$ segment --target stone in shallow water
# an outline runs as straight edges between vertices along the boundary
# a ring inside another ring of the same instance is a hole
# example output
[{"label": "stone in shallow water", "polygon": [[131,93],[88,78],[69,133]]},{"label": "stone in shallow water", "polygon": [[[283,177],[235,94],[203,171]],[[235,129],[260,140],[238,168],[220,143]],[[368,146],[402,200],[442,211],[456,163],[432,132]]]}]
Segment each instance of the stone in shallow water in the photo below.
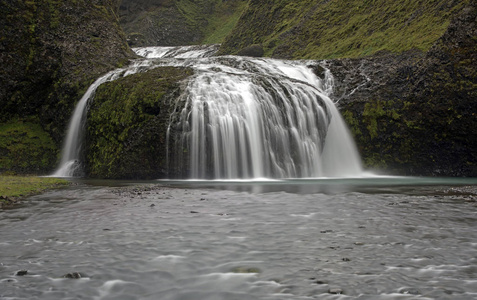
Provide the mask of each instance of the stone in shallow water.
[{"label": "stone in shallow water", "polygon": [[333,294],[342,294],[344,293],[342,289],[338,288],[330,288],[328,291],[328,293]]},{"label": "stone in shallow water", "polygon": [[63,278],[74,279],[79,279],[83,277],[84,277],[81,273],[77,272],[71,272],[73,273],[68,273],[62,276]]},{"label": "stone in shallow water", "polygon": [[28,274],[28,271],[26,270],[19,270],[21,271],[17,271],[15,275],[18,276],[24,276]]}]

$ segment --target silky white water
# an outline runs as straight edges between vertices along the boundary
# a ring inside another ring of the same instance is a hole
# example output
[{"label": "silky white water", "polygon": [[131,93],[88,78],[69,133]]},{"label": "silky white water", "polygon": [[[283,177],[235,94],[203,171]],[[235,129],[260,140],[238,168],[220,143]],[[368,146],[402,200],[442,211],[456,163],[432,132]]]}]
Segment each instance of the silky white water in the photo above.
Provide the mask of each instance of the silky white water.
[{"label": "silky white water", "polygon": [[61,155],[60,165],[51,176],[56,177],[74,177],[83,176],[82,172],[81,155],[83,138],[88,102],[93,99],[97,88],[103,83],[110,81],[142,71],[149,65],[147,61],[137,61],[127,68],[123,68],[112,71],[97,79],[89,88],[77,104],[70,119],[66,136]]},{"label": "silky white water", "polygon": [[97,80],[90,88],[78,104],[69,127],[60,167],[53,176],[76,176],[81,174],[81,146],[88,101],[93,101],[95,89],[102,83],[123,76],[161,66],[180,66],[193,68],[196,72],[188,80],[180,96],[176,101],[176,113],[172,114],[168,134],[168,167],[179,171],[180,177],[187,179],[238,179],[273,178],[359,177],[363,174],[360,159],[353,141],[343,121],[330,96],[333,89],[332,76],[328,71],[323,79],[317,77],[307,65],[314,63],[228,56],[222,57],[208,57],[217,49],[216,45],[204,48],[188,47],[151,47],[134,49],[137,53],[148,58],[136,61],[130,68],[114,71]]}]

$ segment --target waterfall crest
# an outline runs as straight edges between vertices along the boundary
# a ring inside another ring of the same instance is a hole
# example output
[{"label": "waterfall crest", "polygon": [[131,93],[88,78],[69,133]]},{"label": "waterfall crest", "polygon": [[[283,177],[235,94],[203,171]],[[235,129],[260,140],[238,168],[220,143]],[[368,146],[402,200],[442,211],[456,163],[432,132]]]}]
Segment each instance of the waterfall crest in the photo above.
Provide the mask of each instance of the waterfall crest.
[{"label": "waterfall crest", "polygon": [[183,92],[177,100],[175,112],[171,116],[167,134],[168,152],[168,168],[183,179],[229,179],[284,178],[349,177],[362,176],[361,162],[353,141],[339,113],[330,97],[333,87],[332,75],[327,71],[324,79],[318,78],[306,65],[314,62],[285,61],[271,59],[238,57],[232,56],[212,57],[218,47],[214,45],[200,48],[181,47],[150,47],[134,49],[137,54],[148,57],[137,61],[130,67],[111,72],[97,80],[78,103],[70,123],[60,166],[53,176],[69,177],[81,175],[81,145],[88,102],[93,98],[95,90],[100,84],[124,76],[160,66],[179,66],[192,67],[196,72],[189,79]]}]

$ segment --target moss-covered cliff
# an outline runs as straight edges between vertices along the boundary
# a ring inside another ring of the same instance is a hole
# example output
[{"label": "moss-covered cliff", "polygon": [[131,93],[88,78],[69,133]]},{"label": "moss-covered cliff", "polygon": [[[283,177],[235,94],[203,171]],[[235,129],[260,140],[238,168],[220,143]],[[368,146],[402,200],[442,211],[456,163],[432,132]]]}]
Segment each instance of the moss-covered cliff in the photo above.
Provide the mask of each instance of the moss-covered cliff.
[{"label": "moss-covered cliff", "polygon": [[336,96],[341,98],[339,105],[354,134],[365,163],[369,167],[380,169],[396,174],[419,175],[477,176],[477,130],[477,32],[477,3],[470,3],[456,15],[445,33],[432,47],[427,53],[411,52],[393,56],[387,55],[364,59],[354,59],[330,61],[329,66],[341,84]]},{"label": "moss-covered cliff", "polygon": [[296,59],[300,58],[321,59],[368,56],[383,51],[397,53],[415,49],[426,51],[446,30],[451,18],[468,0],[397,1],[377,0],[353,0],[349,1],[335,0],[298,0],[294,1],[278,0],[250,0],[247,8],[234,29],[222,45],[221,54],[236,54],[242,49],[254,44],[262,45],[267,56]]},{"label": "moss-covered cliff", "polygon": [[121,24],[128,37],[128,41],[131,46],[171,46],[201,44],[210,44],[221,43],[234,27],[246,4],[247,0],[122,0],[120,8],[120,16]]},{"label": "moss-covered cliff", "polygon": [[170,117],[175,108],[176,100],[179,96],[182,81],[194,72],[187,68],[161,67],[145,72],[132,75],[101,85],[98,89],[94,100],[91,105],[88,116],[85,158],[87,173],[91,177],[102,178],[129,179],[164,178],[167,174],[167,149],[166,136]]},{"label": "moss-covered cliff", "polygon": [[[69,0],[65,1],[51,0],[31,0],[27,1],[0,1],[0,62],[2,66],[0,70],[0,121],[10,134],[3,130],[0,140],[0,150],[2,157],[0,164],[0,172],[6,170],[23,173],[42,173],[50,171],[55,165],[60,144],[73,107],[89,84],[101,74],[125,62],[132,56],[118,22],[117,12],[119,5],[118,0]],[[20,144],[29,147],[29,151],[19,151]],[[39,156],[36,152],[45,152]]]}]

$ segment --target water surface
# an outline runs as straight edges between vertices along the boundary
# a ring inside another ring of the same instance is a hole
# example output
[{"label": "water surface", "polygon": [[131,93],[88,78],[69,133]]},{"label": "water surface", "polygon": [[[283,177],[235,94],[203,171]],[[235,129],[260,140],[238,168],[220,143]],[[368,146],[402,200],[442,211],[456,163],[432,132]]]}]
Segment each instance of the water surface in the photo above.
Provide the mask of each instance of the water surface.
[{"label": "water surface", "polygon": [[[165,181],[134,183],[130,182],[78,181],[71,187],[28,198],[21,207],[0,211],[0,299],[473,299],[477,298],[477,179],[400,178],[322,179],[245,182],[221,181]],[[65,274],[82,275],[79,279],[62,278]]]}]

